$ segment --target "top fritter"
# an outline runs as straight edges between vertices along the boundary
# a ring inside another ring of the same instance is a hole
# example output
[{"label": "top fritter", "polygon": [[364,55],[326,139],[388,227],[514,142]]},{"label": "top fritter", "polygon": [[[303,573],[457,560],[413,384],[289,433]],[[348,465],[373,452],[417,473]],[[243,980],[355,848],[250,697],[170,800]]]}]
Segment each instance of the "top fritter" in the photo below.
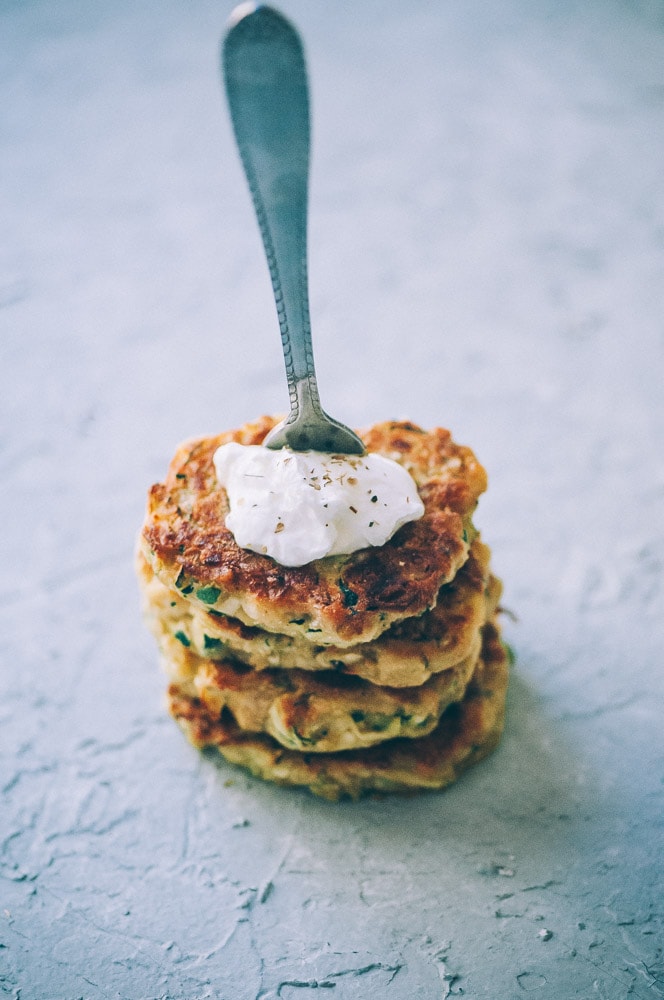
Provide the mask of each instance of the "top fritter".
[{"label": "top fritter", "polygon": [[266,416],[235,431],[187,442],[176,451],[164,483],[155,484],[150,490],[146,518],[141,537],[142,550],[161,581],[197,605],[231,615],[272,632],[302,636],[317,644],[349,645],[374,639],[398,620],[415,616],[434,606],[440,586],[451,580],[465,560],[475,532],[470,520],[480,494],[486,489],[486,473],[469,448],[454,444],[447,429],[424,430],[408,422],[379,423],[361,435],[368,452],[387,456],[406,468],[414,480],[425,509],[422,517],[401,527],[387,543],[345,555],[325,557],[298,567],[283,567],[272,558],[240,548],[225,523],[229,500],[216,478],[213,457],[219,445],[232,441],[247,445],[259,445],[277,420]]}]

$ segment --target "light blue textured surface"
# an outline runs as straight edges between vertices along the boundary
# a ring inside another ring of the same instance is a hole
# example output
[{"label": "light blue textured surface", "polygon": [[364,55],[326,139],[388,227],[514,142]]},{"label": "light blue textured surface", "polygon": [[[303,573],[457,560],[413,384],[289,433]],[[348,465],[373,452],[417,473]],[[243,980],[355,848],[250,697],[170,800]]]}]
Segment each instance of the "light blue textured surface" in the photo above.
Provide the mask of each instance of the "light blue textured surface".
[{"label": "light blue textured surface", "polygon": [[287,396],[267,271],[221,97],[216,52],[228,9],[206,0],[103,4],[6,0],[0,8],[0,296],[1,646],[0,995],[20,1000],[304,1000],[324,988],[330,998],[608,1000],[664,998],[662,903],[664,550],[664,10],[660,2],[487,0],[481,3],[284,1],[306,39],[313,89],[314,139],[310,242],[313,322],[322,401],[339,418],[357,426],[393,416],[446,426],[475,450],[491,475],[477,518],[506,586],[507,634],[516,651],[505,738],[498,752],[444,795],[334,805],[264,784],[192,750],[166,715],[153,643],[140,622],[131,556],[148,485],[161,477],[177,442],[286,408]]}]

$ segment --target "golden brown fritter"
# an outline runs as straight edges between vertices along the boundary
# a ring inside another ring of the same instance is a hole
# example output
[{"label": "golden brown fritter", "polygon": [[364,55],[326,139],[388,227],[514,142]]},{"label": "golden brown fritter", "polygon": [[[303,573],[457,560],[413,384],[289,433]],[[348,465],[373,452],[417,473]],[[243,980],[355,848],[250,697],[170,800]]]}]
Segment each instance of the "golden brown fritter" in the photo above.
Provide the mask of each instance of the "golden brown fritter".
[{"label": "golden brown fritter", "polygon": [[508,677],[508,656],[494,624],[484,626],[481,658],[462,701],[451,705],[444,714],[439,725],[431,734],[420,739],[393,739],[368,749],[326,754],[307,753],[284,749],[273,738],[244,733],[228,714],[220,718],[199,699],[172,685],[169,691],[169,708],[195,747],[216,747],[227,760],[246,768],[258,777],[284,785],[307,787],[315,794],[333,801],[346,796],[355,799],[368,792],[407,791],[418,789],[442,789],[456,780],[463,771],[489,754],[498,744],[503,727],[505,700]]},{"label": "golden brown fritter", "polygon": [[276,667],[305,670],[333,670],[360,677],[379,685],[406,687],[422,684],[435,674],[450,668],[469,655],[484,622],[494,614],[501,592],[500,582],[489,572],[490,551],[478,538],[472,544],[468,558],[453,580],[441,588],[435,608],[417,617],[398,622],[375,640],[350,647],[316,645],[300,637],[268,632],[215,611],[203,611],[176,592],[168,590],[157,578],[140,553],[137,568],[143,594],[146,620],[161,647],[173,636],[178,640],[179,648],[171,646],[167,657],[172,661],[186,657],[189,651],[213,660],[233,658],[260,670]]},{"label": "golden brown fritter", "polygon": [[217,484],[212,458],[218,446],[233,440],[245,444],[260,444],[277,419],[266,417],[243,428],[181,445],[171,463],[165,482],[152,486],[140,542],[143,553],[161,582],[204,610],[214,610],[273,632],[301,637],[320,645],[347,646],[374,639],[395,622],[422,613],[435,604],[440,587],[451,580],[465,561],[474,533],[471,520],[479,495],[486,489],[486,473],[470,449],[455,444],[447,430],[426,431],[406,421],[381,423],[361,435],[370,451],[381,453],[405,466],[414,478],[426,510],[422,518],[404,525],[384,546],[364,549],[350,555],[327,557],[299,567],[283,567],[269,557],[239,548],[224,522],[228,507],[225,491]]},{"label": "golden brown fritter", "polygon": [[478,660],[481,642],[478,632],[475,648],[466,659],[420,686],[408,688],[381,687],[355,677],[345,677],[333,672],[314,673],[295,669],[288,670],[272,669],[259,672],[239,663],[228,660],[214,661],[196,656],[171,637],[162,650],[167,661],[172,651],[177,658],[170,663],[170,672],[181,693],[187,693],[199,699],[212,717],[221,718],[225,711],[230,712],[240,729],[255,733],[267,733],[284,747],[319,753],[368,747],[398,736],[416,738],[424,736],[435,728],[447,706],[462,698]]}]

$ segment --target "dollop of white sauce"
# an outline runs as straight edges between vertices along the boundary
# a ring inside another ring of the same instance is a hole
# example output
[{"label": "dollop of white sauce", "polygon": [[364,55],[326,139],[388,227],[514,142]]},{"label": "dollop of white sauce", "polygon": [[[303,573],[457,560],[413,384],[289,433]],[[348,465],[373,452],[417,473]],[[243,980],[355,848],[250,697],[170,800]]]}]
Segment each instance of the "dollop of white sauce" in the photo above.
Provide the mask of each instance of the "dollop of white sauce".
[{"label": "dollop of white sauce", "polygon": [[225,522],[240,547],[270,556],[284,566],[298,566],[326,556],[348,554],[369,546],[382,546],[404,523],[420,518],[425,511],[415,483],[406,469],[388,458],[371,452],[363,456],[333,455],[313,451],[295,452],[288,449],[273,450],[260,445],[247,446],[232,442],[218,448],[213,458],[218,480],[228,495],[230,510]]}]

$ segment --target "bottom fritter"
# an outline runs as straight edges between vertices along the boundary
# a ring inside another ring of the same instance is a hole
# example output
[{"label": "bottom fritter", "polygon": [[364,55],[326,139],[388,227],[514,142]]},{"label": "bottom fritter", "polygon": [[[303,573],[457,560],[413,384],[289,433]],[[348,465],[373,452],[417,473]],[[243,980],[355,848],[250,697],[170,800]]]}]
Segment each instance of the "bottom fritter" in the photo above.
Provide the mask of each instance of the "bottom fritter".
[{"label": "bottom fritter", "polygon": [[507,652],[493,623],[484,626],[481,657],[462,700],[446,709],[438,726],[430,735],[415,739],[397,738],[367,749],[315,754],[285,749],[269,736],[245,733],[237,726],[229,713],[215,714],[198,698],[190,696],[175,683],[169,689],[169,709],[193,745],[199,748],[216,747],[227,760],[246,768],[254,775],[281,785],[308,787],[316,795],[332,800],[348,797],[354,800],[369,792],[403,792],[424,789],[441,789],[451,784],[469,767],[485,757],[497,746],[502,732],[509,667]]}]

